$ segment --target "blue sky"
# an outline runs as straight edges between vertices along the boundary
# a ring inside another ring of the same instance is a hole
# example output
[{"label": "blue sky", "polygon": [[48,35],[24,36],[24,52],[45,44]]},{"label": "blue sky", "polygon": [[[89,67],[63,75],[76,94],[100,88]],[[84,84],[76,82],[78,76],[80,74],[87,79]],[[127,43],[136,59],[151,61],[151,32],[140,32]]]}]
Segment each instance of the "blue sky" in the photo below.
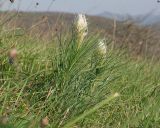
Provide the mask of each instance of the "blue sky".
[{"label": "blue sky", "polygon": [[[15,3],[13,4],[10,3],[9,0],[0,0],[0,2],[6,2],[0,8],[1,9],[15,9],[20,8],[20,10],[27,11],[57,11],[68,12],[79,13],[79,12],[91,14],[96,14],[101,13],[105,11],[114,13],[123,14],[137,15],[138,14],[145,14],[149,12],[154,10],[155,15],[156,14],[160,14],[160,3],[157,3],[157,0],[54,0],[15,0]],[[39,4],[39,6],[36,6],[37,1]],[[52,2],[52,6],[51,4]]]}]

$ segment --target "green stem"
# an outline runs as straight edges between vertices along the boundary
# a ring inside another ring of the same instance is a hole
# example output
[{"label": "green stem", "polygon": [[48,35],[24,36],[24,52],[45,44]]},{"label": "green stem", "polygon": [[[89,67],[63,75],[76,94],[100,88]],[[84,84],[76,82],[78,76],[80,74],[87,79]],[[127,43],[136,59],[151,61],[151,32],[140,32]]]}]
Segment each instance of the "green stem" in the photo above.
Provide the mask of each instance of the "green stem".
[{"label": "green stem", "polygon": [[72,120],[65,125],[64,124],[63,128],[69,128],[74,124],[83,119],[87,116],[93,113],[97,110],[105,105],[112,100],[119,96],[118,93],[115,93],[115,94],[109,97],[109,98],[102,101],[96,105],[92,108],[87,111],[86,111],[82,114],[73,120]]}]

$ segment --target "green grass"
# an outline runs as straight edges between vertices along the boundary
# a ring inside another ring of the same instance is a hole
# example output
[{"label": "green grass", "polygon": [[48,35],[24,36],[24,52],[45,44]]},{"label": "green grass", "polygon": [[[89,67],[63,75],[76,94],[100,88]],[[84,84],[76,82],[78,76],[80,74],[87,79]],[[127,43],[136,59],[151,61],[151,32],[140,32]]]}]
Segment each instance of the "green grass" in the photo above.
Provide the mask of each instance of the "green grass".
[{"label": "green grass", "polygon": [[[77,47],[78,45],[77,39],[71,35],[66,36],[56,39],[55,37],[52,41],[48,42],[25,35],[17,35],[16,32],[12,32],[12,34],[1,31],[0,34],[0,104],[0,115],[8,115],[9,120],[7,125],[17,128],[38,128],[40,124],[40,120],[48,115],[50,125],[47,127],[56,128],[76,127],[85,128],[158,128],[160,125],[160,74],[160,64],[153,64],[148,60],[139,61],[133,60],[129,57],[123,51],[113,50],[108,46],[108,51],[105,57],[99,54],[97,50],[98,37],[93,36],[86,38],[80,48]],[[19,52],[16,62],[12,66],[8,61],[8,52],[12,46],[15,46]],[[114,93],[120,93],[119,97],[114,97]]]}]

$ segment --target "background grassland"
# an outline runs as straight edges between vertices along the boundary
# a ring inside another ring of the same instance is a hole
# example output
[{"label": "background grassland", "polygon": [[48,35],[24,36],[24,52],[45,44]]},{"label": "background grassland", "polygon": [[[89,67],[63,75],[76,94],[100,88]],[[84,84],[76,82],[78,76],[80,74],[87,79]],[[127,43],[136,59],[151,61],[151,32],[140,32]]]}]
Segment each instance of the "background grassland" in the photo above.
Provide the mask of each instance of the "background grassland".
[{"label": "background grassland", "polygon": [[[50,125],[47,127],[55,128],[68,127],[68,125],[73,124],[69,127],[92,128],[141,128],[158,128],[160,125],[160,94],[160,68],[159,64],[149,60],[138,60],[130,58],[127,53],[120,49],[112,49],[112,44],[109,38],[106,43],[108,47],[106,56],[101,55],[97,50],[98,43],[100,36],[91,35],[85,39],[80,48],[77,47],[78,41],[71,31],[63,34],[58,34],[49,40],[47,41],[27,33],[21,35],[21,32],[13,30],[14,31],[6,30],[3,25],[0,34],[0,107],[0,114],[8,116],[8,123],[5,127],[22,128],[34,128],[39,127],[41,119],[48,115]],[[15,46],[19,53],[17,59],[13,65],[9,64],[8,59],[8,51]],[[106,99],[113,99],[108,101],[99,108],[92,112],[87,116],[83,116],[86,113],[92,110]],[[84,117],[72,124],[73,121],[81,116]],[[114,93],[119,93],[120,97],[114,98]]]}]

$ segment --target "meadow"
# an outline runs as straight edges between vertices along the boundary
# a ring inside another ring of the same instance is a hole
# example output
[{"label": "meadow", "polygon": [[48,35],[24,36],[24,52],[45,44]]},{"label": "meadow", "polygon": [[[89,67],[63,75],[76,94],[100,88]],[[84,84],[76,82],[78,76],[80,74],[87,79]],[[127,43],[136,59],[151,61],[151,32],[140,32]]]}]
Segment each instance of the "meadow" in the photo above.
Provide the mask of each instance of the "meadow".
[{"label": "meadow", "polygon": [[[0,28],[0,111],[0,128],[46,128],[102,128],[159,128],[160,126],[160,71],[160,66],[159,62],[155,62],[150,59],[133,59],[125,49],[115,48],[111,47],[113,43],[112,39],[102,39],[102,37],[99,33],[87,35],[86,29],[89,25],[84,26],[85,30],[73,27],[68,31],[62,34],[58,33],[49,40],[42,39],[26,32],[22,32],[20,28],[8,29],[3,23]],[[16,57],[9,56],[11,51],[16,49]],[[83,18],[82,22],[86,22]]]}]

